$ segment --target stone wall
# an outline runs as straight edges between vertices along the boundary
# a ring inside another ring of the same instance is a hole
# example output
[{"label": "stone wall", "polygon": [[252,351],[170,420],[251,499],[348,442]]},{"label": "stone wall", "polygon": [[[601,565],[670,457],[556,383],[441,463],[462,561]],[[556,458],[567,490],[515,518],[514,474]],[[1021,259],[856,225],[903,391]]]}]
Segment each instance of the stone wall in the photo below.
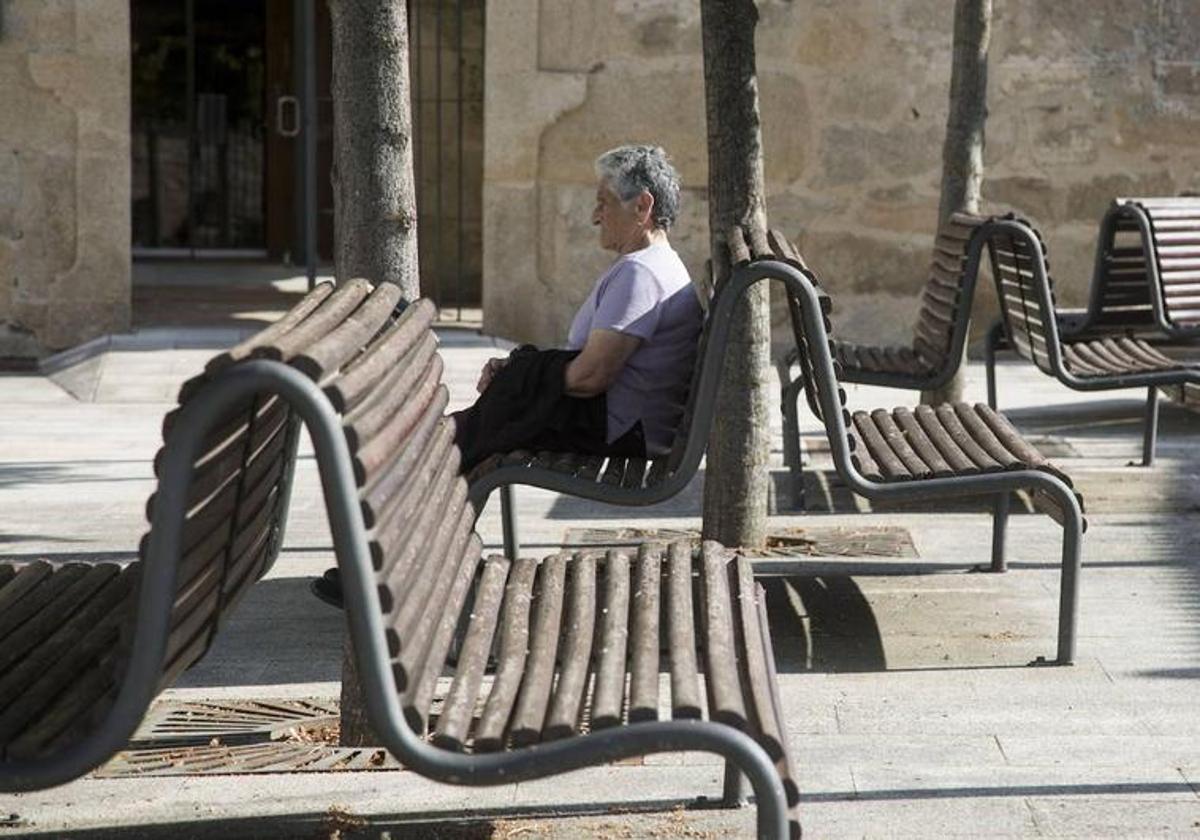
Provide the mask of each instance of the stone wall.
[{"label": "stone wall", "polygon": [[0,0],[0,191],[0,357],[30,357],[75,345],[98,335],[128,329],[130,315],[130,272],[129,23],[128,4],[114,0]]},{"label": "stone wall", "polygon": [[[589,220],[594,192],[592,160],[607,148],[625,142],[658,142],[670,151],[685,180],[685,209],[672,241],[695,273],[707,257],[706,159],[699,7],[695,0],[489,0],[487,20],[484,187],[484,328],[499,335],[546,343],[561,341],[572,313],[610,257],[597,248]],[[794,236],[835,297],[837,323],[845,337],[907,340],[932,241],[948,95],[953,3],[949,0],[761,0],[758,52],[770,223]],[[1113,196],[1200,190],[1200,65],[1193,46],[1200,41],[1198,0],[1026,2],[995,0],[986,155],[985,209],[1017,209],[1040,224],[1048,241],[1062,304],[1082,304],[1090,272],[1097,222]],[[984,326],[992,317],[981,308],[975,321]]]}]

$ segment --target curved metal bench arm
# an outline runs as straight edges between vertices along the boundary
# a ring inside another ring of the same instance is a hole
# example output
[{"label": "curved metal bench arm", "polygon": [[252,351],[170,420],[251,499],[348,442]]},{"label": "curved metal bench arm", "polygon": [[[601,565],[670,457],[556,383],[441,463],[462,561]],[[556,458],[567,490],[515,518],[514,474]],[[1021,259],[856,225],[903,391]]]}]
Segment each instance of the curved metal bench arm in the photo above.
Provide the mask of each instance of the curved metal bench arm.
[{"label": "curved metal bench arm", "polygon": [[1157,328],[1166,336],[1177,339],[1192,339],[1200,337],[1200,324],[1181,324],[1175,321],[1168,310],[1163,279],[1160,273],[1159,260],[1153,225],[1149,212],[1138,202],[1145,199],[1116,199],[1106,212],[1102,220],[1099,232],[1087,310],[1078,332],[1084,332],[1096,326],[1104,313],[1109,268],[1109,252],[1113,247],[1118,227],[1122,221],[1133,221],[1141,241],[1148,300],[1151,309],[1152,323],[1130,323],[1127,328]]},{"label": "curved metal bench arm", "polygon": [[598,482],[584,482],[565,473],[522,466],[502,466],[482,476],[469,487],[470,498],[477,511],[481,510],[491,492],[498,487],[509,484],[535,484],[539,487],[574,495],[582,495],[598,501],[622,504],[650,505],[665,500],[679,493],[695,475],[707,447],[731,324],[735,307],[750,287],[766,278],[743,267],[734,273],[715,296],[709,316],[707,341],[703,355],[698,361],[700,372],[694,395],[689,395],[694,411],[683,452],[678,464],[665,475],[662,481],[649,487],[632,489]]},{"label": "curved metal bench arm", "polygon": [[[858,471],[851,456],[848,431],[818,293],[812,281],[792,265],[772,260],[762,260],[751,264],[742,271],[753,273],[757,279],[768,278],[781,280],[798,302],[807,346],[816,376],[817,393],[815,399],[831,448],[831,452],[836,468],[854,491],[870,499],[922,500],[973,495],[995,495],[1026,488],[1040,490],[1055,500],[1063,513],[1064,536],[1057,661],[1066,665],[1074,660],[1079,566],[1079,548],[1083,527],[1082,513],[1072,490],[1057,477],[1039,470],[1018,470],[977,475],[926,479],[916,482],[883,483],[870,480]],[[973,256],[977,264],[978,251]]]},{"label": "curved metal bench arm", "polygon": [[[1062,335],[1053,300],[1044,252],[1039,237],[1027,224],[1016,219],[990,220],[977,230],[969,247],[969,264],[976,272],[990,234],[994,232],[1006,234],[1022,241],[1030,251],[1033,284],[1040,310],[1040,325],[1045,334],[1049,373],[1073,389],[1082,391],[1103,390],[1126,387],[1144,387],[1174,385],[1185,383],[1200,383],[1200,368],[1186,370],[1152,371],[1099,376],[1079,377],[1067,369],[1063,360]],[[1013,346],[1011,334],[1012,326],[1005,316],[1002,327],[1004,340],[1009,347]],[[999,336],[990,335],[988,339],[994,352]]]},{"label": "curved metal bench arm", "polygon": [[471,755],[447,751],[427,743],[407,724],[397,694],[385,640],[383,613],[374,579],[349,452],[340,419],[318,386],[302,373],[280,362],[257,360],[238,365],[217,377],[184,409],[170,436],[155,508],[149,549],[140,585],[133,645],[118,697],[103,723],[91,737],[52,757],[5,768],[0,790],[35,790],[68,781],[97,766],[126,745],[156,693],[166,647],[191,474],[205,434],[221,414],[240,399],[257,392],[275,392],[299,414],[312,438],[345,597],[351,636],[370,721],[386,747],[406,765],[435,780],[468,785],[497,785],[544,777],[625,758],[667,751],[705,751],[719,754],[739,768],[749,780],[757,798],[758,835],[779,839],[787,836],[786,800],[782,784],[767,753],[749,736],[726,725],[694,720],[641,723],[497,754]]}]

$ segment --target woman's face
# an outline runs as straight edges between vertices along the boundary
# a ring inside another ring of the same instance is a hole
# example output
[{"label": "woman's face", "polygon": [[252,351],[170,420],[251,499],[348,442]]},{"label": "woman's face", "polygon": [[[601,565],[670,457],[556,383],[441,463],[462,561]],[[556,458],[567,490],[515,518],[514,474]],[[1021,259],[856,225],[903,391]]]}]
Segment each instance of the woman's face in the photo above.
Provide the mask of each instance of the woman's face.
[{"label": "woman's face", "polygon": [[607,250],[622,252],[644,235],[645,223],[644,214],[639,211],[639,202],[635,200],[625,206],[603,180],[597,185],[596,203],[593,213],[592,221],[599,229],[600,246]]}]

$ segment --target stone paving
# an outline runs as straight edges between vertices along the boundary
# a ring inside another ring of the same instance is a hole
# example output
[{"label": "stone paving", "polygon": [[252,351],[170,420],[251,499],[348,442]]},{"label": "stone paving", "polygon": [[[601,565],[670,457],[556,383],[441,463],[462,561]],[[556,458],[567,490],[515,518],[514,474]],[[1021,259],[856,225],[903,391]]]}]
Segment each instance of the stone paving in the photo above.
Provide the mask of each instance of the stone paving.
[{"label": "stone paving", "polygon": [[[1001,406],[1075,477],[1087,503],[1078,663],[1072,668],[1029,668],[1025,663],[1054,650],[1060,530],[1045,517],[1017,515],[1010,521],[1010,573],[996,576],[965,571],[988,557],[990,518],[961,504],[934,510],[857,512],[866,507],[828,488],[827,456],[810,416],[802,429],[813,463],[814,511],[792,512],[776,427],[774,522],[780,527],[882,525],[907,528],[921,559],[865,576],[852,562],[814,576],[801,562],[794,574],[766,581],[788,730],[799,766],[806,837],[1200,837],[1200,562],[1195,547],[1200,515],[1200,417],[1165,403],[1157,464],[1151,470],[1126,465],[1139,458],[1141,393],[1089,396],[1071,392],[1022,364],[1001,367]],[[751,834],[752,813],[691,807],[696,795],[719,795],[722,766],[708,755],[660,756],[549,780],[481,790],[440,786],[403,771],[85,779],[54,790],[0,798],[0,837],[742,837]],[[170,341],[149,331],[38,375],[0,376],[0,554],[12,558],[132,558],[142,530],[160,424],[178,384],[234,333],[177,330]],[[331,549],[311,453],[302,449],[287,542],[281,559],[226,626],[213,652],[164,696],[177,699],[337,698],[342,615],[310,598],[306,580],[331,563]],[[679,498],[649,509],[612,508],[520,487],[519,516],[526,553],[549,552],[571,528],[696,527],[703,475]],[[477,370],[497,344],[468,330],[441,330],[453,408],[470,400]],[[909,393],[850,386],[852,406],[890,406],[910,401]],[[489,549],[499,548],[499,514],[489,507],[479,525]],[[982,368],[971,365],[968,397],[982,399]]]}]

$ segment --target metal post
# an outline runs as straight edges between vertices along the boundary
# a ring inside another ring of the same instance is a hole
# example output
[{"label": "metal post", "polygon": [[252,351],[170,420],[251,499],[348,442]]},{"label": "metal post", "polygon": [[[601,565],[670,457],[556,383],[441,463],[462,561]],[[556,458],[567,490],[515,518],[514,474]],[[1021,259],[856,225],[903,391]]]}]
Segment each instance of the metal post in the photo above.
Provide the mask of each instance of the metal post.
[{"label": "metal post", "polygon": [[1005,546],[1006,530],[1010,504],[1010,493],[1006,491],[997,495],[994,502],[992,548],[992,559],[990,571],[995,572],[1007,572],[1007,565],[1005,554]]},{"label": "metal post", "polygon": [[723,784],[722,803],[725,807],[736,808],[744,807],[749,804],[749,800],[747,779],[737,766],[731,762],[725,761]]},{"label": "metal post", "polygon": [[987,397],[987,403],[990,408],[996,409],[997,405],[995,359],[997,345],[1000,339],[1002,327],[999,323],[990,329],[985,338],[985,362]]},{"label": "metal post", "polygon": [[463,166],[464,129],[463,125],[464,109],[464,77],[466,64],[464,55],[463,20],[463,0],[456,0],[457,26],[457,157],[456,161],[457,191],[456,271],[455,285],[456,321],[462,321],[463,240],[464,222],[464,189]]},{"label": "metal post", "polygon": [[195,13],[194,0],[188,0],[185,4],[186,28],[186,86],[187,142],[187,205],[186,220],[187,240],[183,246],[192,251],[191,256],[195,257],[195,204],[198,145],[197,138],[195,61],[196,61],[195,28]]},{"label": "metal post", "polygon": [[435,259],[434,266],[434,301],[440,310],[444,303],[441,293],[443,227],[444,217],[443,190],[444,184],[442,141],[443,136],[442,69],[443,37],[443,4],[439,0],[435,7],[435,111],[436,139],[434,144],[435,172],[436,185],[435,190],[434,237]]},{"label": "metal post", "polygon": [[302,0],[302,100],[303,122],[302,139],[303,161],[303,217],[306,272],[309,291],[315,288],[318,256],[317,235],[317,114],[315,20],[315,0]]},{"label": "metal post", "polygon": [[1152,386],[1147,389],[1147,398],[1144,415],[1143,440],[1143,450],[1142,465],[1148,467],[1152,466],[1154,461],[1158,426],[1159,408],[1158,389]]},{"label": "metal post", "polygon": [[512,560],[516,560],[519,552],[519,541],[514,509],[514,497],[513,484],[501,485],[500,492],[502,525],[504,552],[506,557]]}]

